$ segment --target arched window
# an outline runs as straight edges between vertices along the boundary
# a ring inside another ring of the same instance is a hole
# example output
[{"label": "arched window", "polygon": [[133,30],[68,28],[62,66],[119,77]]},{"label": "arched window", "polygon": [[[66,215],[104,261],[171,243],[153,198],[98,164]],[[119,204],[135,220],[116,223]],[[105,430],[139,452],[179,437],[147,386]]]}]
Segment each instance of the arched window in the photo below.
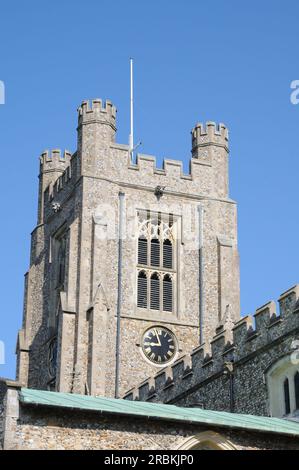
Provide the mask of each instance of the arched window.
[{"label": "arched window", "polygon": [[58,262],[58,267],[57,286],[62,288],[64,288],[65,278],[66,258],[66,238],[64,237],[59,241],[58,256],[57,254]]},{"label": "arched window", "polygon": [[174,312],[176,305],[176,301],[177,277],[176,269],[177,249],[176,235],[177,227],[173,215],[163,214],[159,212],[144,211],[138,210],[138,233],[137,256],[137,282],[138,286],[137,297],[137,307],[142,308],[157,310],[162,314],[168,312]]},{"label": "arched window", "polygon": [[173,267],[173,249],[171,241],[169,239],[165,239],[163,243],[163,267],[165,268],[172,269]]},{"label": "arched window", "polygon": [[138,275],[138,286],[137,303],[138,307],[143,308],[147,308],[147,277],[145,272],[141,271]]},{"label": "arched window", "polygon": [[285,410],[285,414],[290,414],[290,400],[289,385],[289,381],[287,377],[284,381],[283,385],[284,391]]},{"label": "arched window", "polygon": [[148,263],[148,246],[147,239],[143,237],[140,237],[138,240],[138,264],[145,265],[149,264]]},{"label": "arched window", "polygon": [[295,394],[295,400],[296,410],[299,410],[299,371],[297,371],[294,376],[294,380]]},{"label": "arched window", "polygon": [[150,282],[150,289],[151,287],[150,294],[150,308],[154,310],[160,310],[160,282],[159,277],[157,273],[153,273],[151,277]]},{"label": "arched window", "polygon": [[170,276],[171,275],[165,275],[163,279],[163,310],[171,312],[173,309],[173,297],[172,280]]},{"label": "arched window", "polygon": [[298,365],[292,361],[292,352],[283,356],[272,364],[265,372],[269,399],[269,411],[271,416],[279,417],[290,416],[297,416],[299,408],[299,372]]},{"label": "arched window", "polygon": [[151,266],[159,267],[160,265],[160,242],[158,239],[154,238],[151,241]]}]

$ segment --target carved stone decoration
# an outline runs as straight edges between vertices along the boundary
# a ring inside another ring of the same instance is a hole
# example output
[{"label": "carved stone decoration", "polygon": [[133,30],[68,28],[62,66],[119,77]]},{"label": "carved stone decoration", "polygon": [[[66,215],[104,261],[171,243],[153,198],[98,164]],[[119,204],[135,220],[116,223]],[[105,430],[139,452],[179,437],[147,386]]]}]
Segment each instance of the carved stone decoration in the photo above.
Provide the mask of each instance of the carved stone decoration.
[{"label": "carved stone decoration", "polygon": [[52,208],[54,212],[55,213],[59,212],[61,210],[61,206],[60,203],[56,202],[53,202],[52,204]]},{"label": "carved stone decoration", "polygon": [[165,186],[161,186],[160,185],[156,186],[154,193],[158,200],[163,196],[165,188]]}]

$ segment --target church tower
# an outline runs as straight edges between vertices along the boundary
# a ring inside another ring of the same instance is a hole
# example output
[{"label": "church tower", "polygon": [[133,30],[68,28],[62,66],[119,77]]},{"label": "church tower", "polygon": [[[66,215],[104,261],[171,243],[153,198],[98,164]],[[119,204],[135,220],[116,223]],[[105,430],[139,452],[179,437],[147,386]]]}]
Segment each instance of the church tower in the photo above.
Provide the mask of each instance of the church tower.
[{"label": "church tower", "polygon": [[38,223],[32,234],[30,268],[26,275],[23,324],[18,336],[17,349],[18,359],[17,376],[23,385],[33,388],[92,395],[119,396],[201,344],[210,340],[219,324],[239,320],[239,272],[237,242],[236,204],[228,195],[228,132],[225,126],[209,122],[205,125],[197,124],[192,131],[192,154],[189,173],[184,175],[182,162],[164,159],[163,168],[157,168],[155,157],[138,154],[136,163],[131,161],[129,147],[115,142],[116,128],[116,109],[109,100],[104,104],[98,99],[91,102],[84,101],[78,110],[78,143],[76,152],[46,151],[40,156]]}]

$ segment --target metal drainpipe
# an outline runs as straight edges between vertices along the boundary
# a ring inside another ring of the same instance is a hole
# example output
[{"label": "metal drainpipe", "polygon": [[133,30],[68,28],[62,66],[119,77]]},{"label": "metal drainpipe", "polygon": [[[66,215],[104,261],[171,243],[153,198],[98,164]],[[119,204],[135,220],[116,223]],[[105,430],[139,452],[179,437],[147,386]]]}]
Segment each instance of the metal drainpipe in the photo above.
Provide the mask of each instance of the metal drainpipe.
[{"label": "metal drainpipe", "polygon": [[202,344],[204,341],[203,332],[204,310],[204,253],[203,246],[204,242],[203,237],[203,209],[202,205],[198,205],[199,221],[199,291],[200,295],[199,302],[199,344]]},{"label": "metal drainpipe", "polygon": [[123,252],[123,222],[124,202],[125,194],[119,191],[119,219],[118,242],[118,286],[117,309],[117,315],[116,338],[116,360],[115,383],[115,398],[119,398],[119,391],[120,369],[120,350],[121,328],[121,315],[122,293],[122,268]]}]

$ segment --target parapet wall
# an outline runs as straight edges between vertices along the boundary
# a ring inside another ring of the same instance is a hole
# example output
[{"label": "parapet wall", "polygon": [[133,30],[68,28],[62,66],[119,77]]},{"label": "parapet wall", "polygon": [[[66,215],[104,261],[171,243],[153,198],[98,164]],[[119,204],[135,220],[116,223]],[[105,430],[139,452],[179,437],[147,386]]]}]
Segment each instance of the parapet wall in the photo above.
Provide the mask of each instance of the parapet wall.
[{"label": "parapet wall", "polygon": [[[228,191],[227,159],[228,147],[228,130],[224,124],[218,124],[214,122],[198,123],[192,131],[192,157],[189,164],[189,168],[185,173],[182,161],[169,158],[164,158],[162,167],[159,167],[155,156],[142,154],[137,154],[136,163],[131,161],[128,145],[115,144],[116,122],[117,108],[108,100],[95,99],[83,101],[78,108],[78,150],[73,156],[70,151],[57,149],[50,151],[46,150],[40,157],[40,172],[47,175],[43,185],[43,191],[49,186],[47,190],[50,195],[60,192],[63,186],[76,174],[77,180],[81,175],[108,178],[117,182],[140,184],[151,187],[166,186],[166,191],[172,191],[205,195],[227,199]],[[72,170],[75,165],[76,173]]]},{"label": "parapet wall", "polygon": [[55,177],[50,177],[44,191],[44,199],[45,209],[47,213],[47,205],[53,203],[53,201],[61,202],[73,187],[73,185],[76,181],[77,177],[77,153],[73,154],[67,150],[54,149],[50,151],[46,150],[40,155],[41,174],[51,174]]},{"label": "parapet wall", "polygon": [[155,156],[138,154],[136,163],[131,161],[128,145],[115,144],[116,120],[116,109],[110,101],[103,103],[101,99],[89,101],[84,101],[78,109],[78,152],[82,171],[86,176],[121,178],[126,182],[138,180],[147,185],[167,185],[176,187],[176,179],[180,190],[198,194],[200,186],[202,193],[211,193],[216,185],[216,192],[220,191],[225,198],[227,194],[227,169],[228,131],[225,125],[221,123],[208,122],[204,124],[198,123],[192,131],[192,156],[189,171],[184,174],[182,161],[169,158],[164,159],[162,168],[158,167]]},{"label": "parapet wall", "polygon": [[40,171],[44,173],[48,171],[63,171],[70,163],[72,155],[71,151],[66,150],[62,151],[61,149],[54,149],[50,151],[46,149],[40,156]]},{"label": "parapet wall", "polygon": [[106,100],[104,103],[101,99],[95,99],[91,101],[87,100],[82,102],[78,109],[78,121],[79,125],[86,122],[102,119],[105,123],[109,122],[116,130],[116,116],[117,110],[110,100]]},{"label": "parapet wall", "polygon": [[[121,180],[125,182],[140,184],[153,187],[158,186],[166,186],[166,191],[172,191],[188,193],[196,195],[204,195],[226,199],[228,195],[228,142],[217,145],[211,141],[206,140],[207,143],[192,148],[192,158],[189,159],[189,167],[185,169],[182,161],[177,159],[167,158],[163,159],[162,166],[158,165],[157,158],[153,155],[137,153],[136,163],[131,161],[129,154],[129,147],[126,145],[116,144],[112,143],[110,147],[110,161],[104,165],[107,174],[112,174],[117,181]],[[203,138],[208,139],[207,135]]]},{"label": "parapet wall", "polygon": [[223,147],[228,151],[228,147],[229,135],[227,127],[222,123],[218,125],[214,122],[209,121],[205,125],[201,123],[197,123],[195,127],[191,130],[192,140],[192,158],[199,158],[202,148],[207,146],[212,145]]},{"label": "parapet wall", "polygon": [[192,385],[202,383],[214,376],[223,372],[229,362],[237,363],[249,359],[251,355],[264,348],[273,344],[281,338],[295,330],[299,330],[299,285],[296,285],[281,295],[278,300],[280,315],[276,314],[276,304],[272,301],[257,309],[253,317],[247,316],[235,323],[231,331],[225,331],[223,326],[217,328],[215,336],[209,344],[204,344],[193,350],[191,354],[183,356],[172,365],[160,371],[153,377],[149,378],[137,387],[127,392],[123,398],[132,400],[168,402],[184,391],[190,389]]}]

